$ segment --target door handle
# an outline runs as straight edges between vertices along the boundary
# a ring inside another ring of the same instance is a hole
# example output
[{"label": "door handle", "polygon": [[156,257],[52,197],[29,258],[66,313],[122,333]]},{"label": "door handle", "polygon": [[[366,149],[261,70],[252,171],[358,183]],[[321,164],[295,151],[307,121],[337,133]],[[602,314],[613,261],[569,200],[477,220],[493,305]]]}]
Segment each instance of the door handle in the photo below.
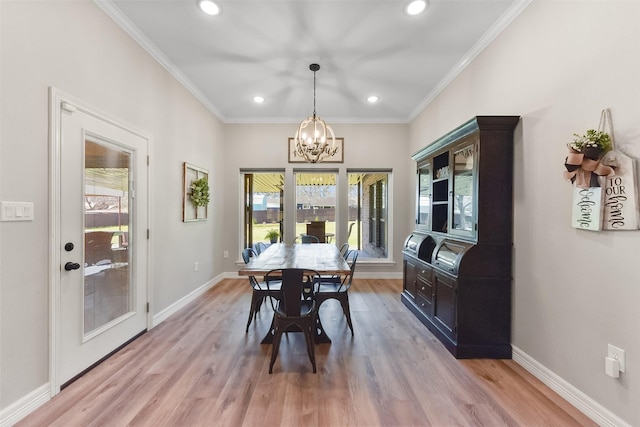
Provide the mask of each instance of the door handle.
[{"label": "door handle", "polygon": [[64,267],[65,270],[67,271],[76,270],[80,268],[80,264],[71,262],[67,262]]}]

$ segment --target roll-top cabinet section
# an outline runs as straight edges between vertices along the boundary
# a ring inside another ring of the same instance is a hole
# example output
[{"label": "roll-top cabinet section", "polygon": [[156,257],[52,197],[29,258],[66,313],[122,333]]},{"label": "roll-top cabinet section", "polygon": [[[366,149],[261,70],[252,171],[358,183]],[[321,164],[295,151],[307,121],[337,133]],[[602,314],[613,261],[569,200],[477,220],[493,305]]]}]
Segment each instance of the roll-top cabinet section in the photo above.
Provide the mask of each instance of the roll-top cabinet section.
[{"label": "roll-top cabinet section", "polygon": [[403,250],[403,293],[404,297],[409,299],[416,305],[426,312],[431,313],[432,309],[434,293],[433,294],[432,268],[429,264],[436,246],[436,241],[430,236],[417,232],[412,234],[406,239]]},{"label": "roll-top cabinet section", "polygon": [[416,227],[405,243],[403,251],[405,282],[401,300],[445,345],[452,354],[459,358],[510,358],[511,291],[513,184],[513,135],[520,118],[516,116],[477,116],[430,144],[412,156],[417,165]]}]

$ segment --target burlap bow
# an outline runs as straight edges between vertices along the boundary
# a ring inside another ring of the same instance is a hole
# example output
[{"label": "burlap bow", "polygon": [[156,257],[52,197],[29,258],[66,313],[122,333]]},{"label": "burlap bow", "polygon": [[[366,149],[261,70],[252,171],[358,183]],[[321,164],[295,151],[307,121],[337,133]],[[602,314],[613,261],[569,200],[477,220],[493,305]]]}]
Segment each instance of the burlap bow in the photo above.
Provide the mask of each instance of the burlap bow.
[{"label": "burlap bow", "polygon": [[614,169],[610,166],[601,163],[600,158],[603,153],[591,153],[577,152],[569,146],[569,153],[565,160],[565,166],[567,170],[564,174],[565,179],[570,181],[580,188],[596,187],[600,187],[599,176],[609,176],[615,173]]}]

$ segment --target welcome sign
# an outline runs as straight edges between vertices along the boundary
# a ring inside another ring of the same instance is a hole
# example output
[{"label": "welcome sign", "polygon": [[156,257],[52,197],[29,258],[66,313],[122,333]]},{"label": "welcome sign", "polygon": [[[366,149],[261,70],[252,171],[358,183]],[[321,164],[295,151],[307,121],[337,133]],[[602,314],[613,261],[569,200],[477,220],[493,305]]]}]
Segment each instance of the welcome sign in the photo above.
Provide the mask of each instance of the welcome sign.
[{"label": "welcome sign", "polygon": [[580,229],[594,231],[599,231],[602,226],[602,187],[589,187],[583,188],[574,186],[573,192],[572,213],[572,227]]},{"label": "welcome sign", "polygon": [[639,225],[638,195],[636,183],[635,164],[635,160],[617,150],[613,150],[605,154],[602,163],[613,166],[616,174],[605,178],[605,182],[603,200],[603,217],[602,228],[606,230],[637,230]]}]

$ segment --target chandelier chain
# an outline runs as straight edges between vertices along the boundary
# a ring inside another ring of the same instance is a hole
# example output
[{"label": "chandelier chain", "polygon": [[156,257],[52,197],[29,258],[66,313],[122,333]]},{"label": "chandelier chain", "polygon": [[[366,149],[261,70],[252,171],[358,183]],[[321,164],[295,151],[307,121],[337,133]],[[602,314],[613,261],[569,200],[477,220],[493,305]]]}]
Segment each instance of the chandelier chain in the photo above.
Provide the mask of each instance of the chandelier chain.
[{"label": "chandelier chain", "polygon": [[316,116],[316,71],[313,71],[314,79],[314,86],[313,103],[313,115]]}]

